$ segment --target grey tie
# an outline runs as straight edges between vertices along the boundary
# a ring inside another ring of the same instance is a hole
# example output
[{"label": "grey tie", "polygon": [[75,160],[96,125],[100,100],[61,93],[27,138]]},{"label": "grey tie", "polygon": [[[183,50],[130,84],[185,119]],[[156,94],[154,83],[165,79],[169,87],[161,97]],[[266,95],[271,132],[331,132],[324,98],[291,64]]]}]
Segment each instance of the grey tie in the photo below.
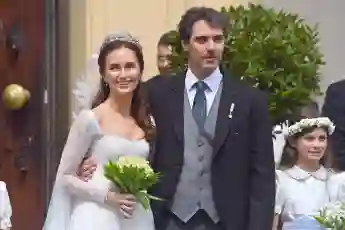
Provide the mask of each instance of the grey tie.
[{"label": "grey tie", "polygon": [[207,103],[205,94],[205,90],[209,88],[208,87],[206,83],[202,81],[198,81],[192,86],[196,88],[196,92],[193,104],[192,111],[193,116],[199,128],[203,128],[207,115]]}]

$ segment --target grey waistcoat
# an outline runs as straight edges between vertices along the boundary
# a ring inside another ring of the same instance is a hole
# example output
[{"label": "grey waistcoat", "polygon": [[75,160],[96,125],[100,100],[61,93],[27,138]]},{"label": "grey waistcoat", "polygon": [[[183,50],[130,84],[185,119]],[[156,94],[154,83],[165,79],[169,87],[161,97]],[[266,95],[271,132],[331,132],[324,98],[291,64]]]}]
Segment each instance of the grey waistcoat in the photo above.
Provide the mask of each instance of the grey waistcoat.
[{"label": "grey waistcoat", "polygon": [[186,91],[184,98],[184,163],[175,195],[173,204],[171,209],[173,213],[183,221],[186,222],[200,209],[205,210],[214,222],[218,222],[219,218],[213,201],[211,182],[211,165],[213,152],[212,143],[214,137],[220,99],[222,88],[222,83],[221,83],[215,97],[209,113],[205,122],[204,131],[200,132],[192,115],[192,112]]}]

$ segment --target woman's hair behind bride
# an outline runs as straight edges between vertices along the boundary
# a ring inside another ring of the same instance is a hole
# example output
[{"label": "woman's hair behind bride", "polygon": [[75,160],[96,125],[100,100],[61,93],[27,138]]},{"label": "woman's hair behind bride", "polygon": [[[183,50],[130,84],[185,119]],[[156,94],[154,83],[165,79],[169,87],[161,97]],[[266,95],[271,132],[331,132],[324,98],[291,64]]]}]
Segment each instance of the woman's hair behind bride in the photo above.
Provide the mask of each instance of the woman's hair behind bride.
[{"label": "woman's hair behind bride", "polygon": [[[142,74],[144,70],[144,59],[142,49],[138,41],[129,34],[122,34],[120,35],[111,35],[107,36],[101,46],[98,56],[98,62],[99,72],[101,76],[99,87],[99,89],[94,99],[93,99],[91,107],[94,108],[101,104],[109,97],[110,91],[109,85],[104,80],[105,75],[106,61],[107,56],[113,51],[122,48],[126,48],[132,50],[136,56],[140,71],[140,74]],[[148,103],[146,99],[146,93],[144,92],[144,88],[141,81],[137,86],[133,92],[133,95],[131,107],[130,114],[134,119],[137,124],[145,133],[145,138],[149,141],[153,139],[155,134],[155,130],[151,118]]]}]

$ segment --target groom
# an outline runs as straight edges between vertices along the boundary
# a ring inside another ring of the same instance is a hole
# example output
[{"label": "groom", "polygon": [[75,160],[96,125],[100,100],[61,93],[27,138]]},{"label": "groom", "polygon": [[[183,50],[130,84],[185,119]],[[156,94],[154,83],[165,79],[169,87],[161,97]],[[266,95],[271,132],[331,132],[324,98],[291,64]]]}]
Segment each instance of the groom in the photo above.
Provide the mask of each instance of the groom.
[{"label": "groom", "polygon": [[227,22],[219,12],[211,8],[195,7],[190,9],[183,15],[179,24],[179,31],[183,46],[188,54],[188,70],[169,78],[154,78],[147,82],[148,96],[157,130],[157,139],[155,145],[155,151],[150,160],[155,171],[161,172],[163,176],[160,181],[150,192],[165,200],[151,202],[157,230],[194,230],[198,229],[209,230],[272,230],[275,192],[275,180],[272,137],[272,127],[269,120],[267,98],[263,93],[240,82],[230,75],[221,71],[219,67],[224,48],[225,30]]},{"label": "groom", "polygon": [[164,198],[165,202],[152,202],[157,230],[199,229],[264,230],[272,229],[275,192],[275,180],[272,135],[272,127],[269,120],[268,103],[264,94],[238,81],[230,75],[222,72],[219,67],[224,47],[224,38],[227,22],[219,12],[211,8],[195,7],[186,12],[179,23],[179,33],[184,47],[188,55],[188,68],[186,72],[177,74],[171,78],[152,79],[147,83],[149,100],[156,123],[157,133],[156,149],[151,161],[154,169],[164,175],[159,184],[152,189],[153,195]]}]

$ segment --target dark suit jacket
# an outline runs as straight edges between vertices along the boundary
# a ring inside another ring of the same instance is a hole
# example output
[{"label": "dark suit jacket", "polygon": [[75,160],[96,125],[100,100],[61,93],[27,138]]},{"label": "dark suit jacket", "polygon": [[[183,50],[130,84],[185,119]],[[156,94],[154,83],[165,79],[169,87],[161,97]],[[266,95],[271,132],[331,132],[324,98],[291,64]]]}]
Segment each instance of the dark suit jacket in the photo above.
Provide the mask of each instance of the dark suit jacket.
[{"label": "dark suit jacket", "polygon": [[333,134],[330,138],[333,153],[336,166],[338,166],[340,170],[345,170],[345,101],[344,103],[345,97],[345,80],[340,81],[330,85],[327,90],[324,105],[322,111],[323,116],[329,117],[335,124],[336,126],[335,132]]},{"label": "dark suit jacket", "polygon": [[[263,93],[234,79],[228,75],[224,75],[223,88],[220,102],[214,142],[214,153],[211,171],[212,177],[211,181],[215,205],[222,224],[229,230],[271,230],[274,214],[275,184],[275,178],[272,135],[272,127],[269,119],[267,99]],[[162,173],[163,176],[158,184],[151,191],[153,195],[163,198],[165,201],[152,202],[152,204],[157,230],[161,230],[166,220],[166,215],[172,203],[183,165],[184,139],[184,105],[185,73],[167,78],[153,78],[147,82],[148,96],[157,130],[155,153],[151,160],[154,170]],[[235,106],[232,119],[229,118],[230,107],[233,102]]]}]

